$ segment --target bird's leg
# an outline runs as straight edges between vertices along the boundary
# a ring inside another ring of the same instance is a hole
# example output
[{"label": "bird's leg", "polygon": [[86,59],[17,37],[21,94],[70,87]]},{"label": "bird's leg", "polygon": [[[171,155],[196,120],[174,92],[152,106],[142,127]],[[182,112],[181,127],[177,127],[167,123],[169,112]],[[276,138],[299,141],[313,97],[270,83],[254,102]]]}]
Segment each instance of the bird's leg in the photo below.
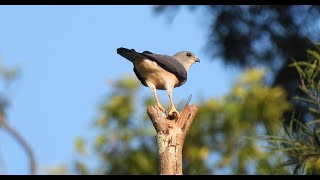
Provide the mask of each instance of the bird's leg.
[{"label": "bird's leg", "polygon": [[174,116],[174,112],[175,113],[177,118],[181,117],[180,116],[180,114],[175,107],[172,99],[172,89],[174,88],[168,88],[167,91],[170,101],[170,106],[169,110],[170,108],[168,115],[170,116]]},{"label": "bird's leg", "polygon": [[160,103],[158,99],[157,93],[156,92],[156,88],[154,84],[149,81],[146,81],[146,83],[153,93],[154,96],[156,101],[156,106],[163,112],[165,112],[165,110]]}]

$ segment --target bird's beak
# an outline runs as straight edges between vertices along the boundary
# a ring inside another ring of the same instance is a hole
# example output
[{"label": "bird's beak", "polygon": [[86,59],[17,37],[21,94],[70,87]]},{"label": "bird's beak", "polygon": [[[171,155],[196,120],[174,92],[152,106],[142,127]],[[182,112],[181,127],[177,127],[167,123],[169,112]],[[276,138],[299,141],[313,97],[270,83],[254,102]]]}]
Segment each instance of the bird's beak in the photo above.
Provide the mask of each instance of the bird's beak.
[{"label": "bird's beak", "polygon": [[200,64],[200,59],[197,57],[196,56],[195,62],[199,62]]}]

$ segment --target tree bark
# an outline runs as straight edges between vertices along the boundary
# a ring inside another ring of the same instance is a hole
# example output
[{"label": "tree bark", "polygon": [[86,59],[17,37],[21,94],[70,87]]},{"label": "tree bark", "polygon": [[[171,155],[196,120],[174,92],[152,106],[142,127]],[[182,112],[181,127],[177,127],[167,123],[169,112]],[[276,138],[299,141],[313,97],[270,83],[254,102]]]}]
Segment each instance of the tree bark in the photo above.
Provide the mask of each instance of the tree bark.
[{"label": "tree bark", "polygon": [[171,120],[167,119],[167,117],[155,106],[150,106],[147,108],[147,112],[150,118],[157,133],[156,137],[158,154],[159,165],[158,172],[161,175],[182,175],[182,151],[185,139],[188,132],[196,114],[199,108],[195,105],[187,105],[181,113],[179,119]]}]

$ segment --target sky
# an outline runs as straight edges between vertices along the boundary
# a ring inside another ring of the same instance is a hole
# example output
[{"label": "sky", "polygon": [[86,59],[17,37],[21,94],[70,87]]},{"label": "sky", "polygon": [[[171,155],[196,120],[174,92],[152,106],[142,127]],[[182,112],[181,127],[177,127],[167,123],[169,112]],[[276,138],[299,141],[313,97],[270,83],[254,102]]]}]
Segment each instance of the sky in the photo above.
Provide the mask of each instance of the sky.
[{"label": "sky", "polygon": [[[207,35],[208,23],[199,19],[207,13],[198,10],[193,15],[186,9],[182,9],[170,23],[168,16],[164,15],[157,16],[153,11],[153,6],[117,6],[113,5],[103,6],[84,5],[64,6],[27,6],[0,6],[0,58],[4,64],[10,67],[20,66],[21,72],[19,78],[10,89],[9,94],[10,105],[7,112],[7,120],[25,139],[34,151],[38,165],[40,169],[62,164],[70,164],[76,157],[74,141],[77,137],[90,137],[94,131],[90,128],[90,124],[98,114],[97,110],[102,100],[109,91],[108,80],[116,80],[125,75],[135,76],[132,70],[132,64],[116,53],[118,47],[134,48],[137,52],[147,50],[155,53],[172,55],[179,51],[188,50],[194,52],[202,61],[192,66],[188,73],[188,81],[182,86],[173,90],[173,100],[178,100],[192,94],[191,104],[209,97],[219,98],[228,92],[237,74],[234,70],[226,67],[217,59],[212,59],[205,50]],[[28,174],[28,158],[17,142],[4,131],[0,129],[0,174]],[[158,91],[160,101],[167,104],[169,100],[165,91]],[[151,91],[146,86],[143,90],[148,95],[152,95]]]}]

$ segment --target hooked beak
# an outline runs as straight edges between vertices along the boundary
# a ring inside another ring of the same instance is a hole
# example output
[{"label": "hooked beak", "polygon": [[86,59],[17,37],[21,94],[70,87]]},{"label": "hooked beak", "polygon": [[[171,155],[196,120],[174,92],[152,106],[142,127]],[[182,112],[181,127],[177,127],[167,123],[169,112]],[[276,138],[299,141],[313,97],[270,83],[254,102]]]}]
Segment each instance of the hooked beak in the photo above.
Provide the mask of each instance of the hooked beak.
[{"label": "hooked beak", "polygon": [[200,59],[197,57],[196,56],[195,62],[199,62],[200,64]]}]

